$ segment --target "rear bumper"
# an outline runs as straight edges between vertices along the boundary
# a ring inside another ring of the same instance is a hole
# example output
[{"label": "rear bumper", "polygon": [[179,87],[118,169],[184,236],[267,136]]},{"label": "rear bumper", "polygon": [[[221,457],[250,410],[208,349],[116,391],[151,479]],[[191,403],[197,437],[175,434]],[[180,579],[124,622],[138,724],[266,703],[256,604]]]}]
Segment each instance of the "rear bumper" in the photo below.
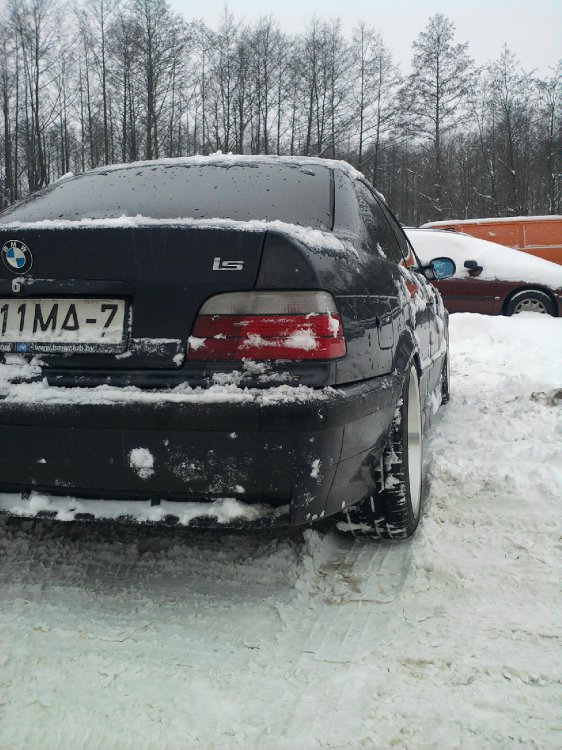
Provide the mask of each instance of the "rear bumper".
[{"label": "rear bumper", "polygon": [[[207,503],[214,510],[223,498],[234,498],[251,509],[246,518],[261,523],[255,511],[259,504],[274,510],[263,518],[266,526],[284,522],[299,526],[332,514],[368,495],[372,488],[372,465],[379,459],[402,386],[397,377],[385,376],[354,385],[318,391],[318,397],[305,401],[278,399],[270,403],[263,397],[241,403],[172,402],[164,400],[103,403],[58,402],[52,405],[0,400],[0,492],[9,493],[0,499],[0,512],[24,515],[49,514],[48,506],[19,496],[35,491],[52,495],[97,499],[96,512],[91,513],[92,503],[62,505],[53,501],[50,514],[61,518],[113,517],[128,515],[131,507],[157,507],[165,499],[162,509],[138,515],[145,520],[175,517],[182,523],[192,523],[193,514],[180,512],[187,502]],[[122,502],[124,513],[120,513],[102,499]],[[239,525],[240,519],[221,517],[223,525]],[[145,501],[144,505],[131,506],[131,501]]]}]

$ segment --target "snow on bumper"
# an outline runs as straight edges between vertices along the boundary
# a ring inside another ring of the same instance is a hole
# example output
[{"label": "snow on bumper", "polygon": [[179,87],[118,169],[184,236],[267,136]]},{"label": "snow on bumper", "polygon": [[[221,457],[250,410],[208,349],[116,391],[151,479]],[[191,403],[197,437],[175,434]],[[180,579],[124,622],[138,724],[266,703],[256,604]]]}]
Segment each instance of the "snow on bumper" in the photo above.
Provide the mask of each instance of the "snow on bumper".
[{"label": "snow on bumper", "polygon": [[[318,389],[289,388],[256,390],[240,389],[213,394],[206,391],[133,393],[129,388],[118,401],[119,390],[40,388],[41,398],[28,398],[36,384],[21,384],[0,397],[0,492],[7,493],[0,503],[0,512],[21,515],[54,515],[63,520],[91,517],[119,518],[126,516],[145,522],[163,521],[173,516],[178,523],[190,524],[205,516],[210,524],[242,525],[282,523],[304,524],[339,511],[343,505],[352,505],[370,492],[372,454],[380,455],[400,390],[398,379],[389,376],[346,387]],[[89,500],[86,509],[67,497]],[[227,498],[232,514],[222,512]],[[14,492],[25,496],[14,503]],[[121,503],[120,507],[105,504],[111,501]]]},{"label": "snow on bumper", "polygon": [[155,504],[149,500],[124,501],[106,500],[90,500],[73,497],[58,497],[33,491],[28,497],[13,493],[0,494],[0,514],[25,518],[47,518],[62,521],[110,521],[129,524],[158,524],[203,527],[213,527],[226,526],[230,528],[267,528],[288,523],[289,515],[289,506],[272,507],[264,504],[249,505],[232,498],[224,498],[206,503],[196,502],[171,502],[163,500]]}]

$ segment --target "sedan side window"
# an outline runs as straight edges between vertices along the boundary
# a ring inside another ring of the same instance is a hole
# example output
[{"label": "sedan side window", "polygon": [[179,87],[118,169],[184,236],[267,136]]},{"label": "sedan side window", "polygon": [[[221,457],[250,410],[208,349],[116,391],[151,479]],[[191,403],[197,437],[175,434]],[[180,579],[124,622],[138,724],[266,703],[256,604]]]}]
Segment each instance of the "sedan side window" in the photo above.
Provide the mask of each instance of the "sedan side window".
[{"label": "sedan side window", "polygon": [[408,261],[414,262],[414,257],[411,246],[407,237],[399,222],[389,208],[382,201],[380,204],[381,209],[390,225],[399,244],[403,256],[406,260],[408,265],[409,265]]},{"label": "sedan side window", "polygon": [[400,263],[404,259],[396,237],[390,227],[375,196],[364,182],[357,181],[356,189],[361,215],[368,233],[369,241],[372,251],[396,263]]}]

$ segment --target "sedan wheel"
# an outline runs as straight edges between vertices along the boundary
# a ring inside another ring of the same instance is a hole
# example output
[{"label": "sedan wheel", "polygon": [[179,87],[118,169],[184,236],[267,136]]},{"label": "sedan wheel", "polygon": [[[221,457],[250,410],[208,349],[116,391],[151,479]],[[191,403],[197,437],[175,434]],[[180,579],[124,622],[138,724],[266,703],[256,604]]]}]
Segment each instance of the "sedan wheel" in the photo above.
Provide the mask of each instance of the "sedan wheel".
[{"label": "sedan wheel", "polygon": [[539,290],[527,290],[517,293],[506,303],[505,312],[508,316],[525,312],[530,312],[542,314],[555,315],[554,307],[551,299],[547,294]]},{"label": "sedan wheel", "polygon": [[423,491],[423,474],[422,469],[423,445],[421,407],[417,369],[412,365],[404,385],[402,397],[396,410],[380,467],[376,470],[377,493],[345,512],[345,516],[337,526],[339,531],[356,536],[383,539],[403,539],[411,536],[418,525]]},{"label": "sedan wheel", "polygon": [[442,370],[441,389],[441,404],[447,404],[450,399],[450,376],[449,361],[449,357],[448,352],[443,362]]}]

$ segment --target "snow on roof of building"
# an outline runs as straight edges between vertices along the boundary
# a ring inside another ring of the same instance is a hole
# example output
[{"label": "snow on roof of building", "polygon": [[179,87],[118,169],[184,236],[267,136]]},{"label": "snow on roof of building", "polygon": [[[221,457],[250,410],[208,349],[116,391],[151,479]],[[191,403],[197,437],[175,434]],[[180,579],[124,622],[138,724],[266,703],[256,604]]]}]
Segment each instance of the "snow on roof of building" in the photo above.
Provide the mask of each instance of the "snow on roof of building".
[{"label": "snow on roof of building", "polygon": [[435,228],[454,225],[472,225],[504,223],[513,223],[541,221],[558,221],[562,220],[562,215],[543,215],[541,216],[524,216],[502,217],[495,217],[466,219],[460,220],[454,219],[430,222],[421,225],[421,228]]}]

